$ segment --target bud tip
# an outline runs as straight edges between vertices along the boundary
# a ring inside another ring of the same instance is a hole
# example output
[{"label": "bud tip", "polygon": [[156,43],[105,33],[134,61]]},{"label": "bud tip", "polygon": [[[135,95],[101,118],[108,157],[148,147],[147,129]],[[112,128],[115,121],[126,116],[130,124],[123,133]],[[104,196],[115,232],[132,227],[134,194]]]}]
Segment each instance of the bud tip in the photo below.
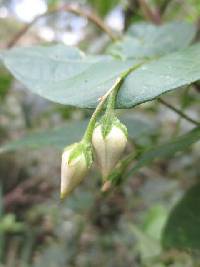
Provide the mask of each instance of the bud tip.
[{"label": "bud tip", "polygon": [[106,192],[110,190],[112,185],[111,181],[106,181],[103,185],[101,189],[101,192],[105,193]]}]

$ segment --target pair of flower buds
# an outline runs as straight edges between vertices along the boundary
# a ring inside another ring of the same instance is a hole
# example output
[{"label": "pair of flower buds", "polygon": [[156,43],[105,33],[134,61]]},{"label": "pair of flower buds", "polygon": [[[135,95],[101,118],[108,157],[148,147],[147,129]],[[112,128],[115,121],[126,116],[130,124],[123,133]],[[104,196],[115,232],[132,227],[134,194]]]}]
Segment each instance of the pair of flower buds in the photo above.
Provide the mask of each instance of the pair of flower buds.
[{"label": "pair of flower buds", "polygon": [[100,123],[97,123],[93,131],[92,135],[91,142],[85,142],[84,139],[79,143],[75,143],[68,147],[66,147],[62,155],[61,172],[61,199],[63,199],[69,195],[78,185],[85,177],[93,162],[93,150],[94,152],[96,160],[104,180],[105,182],[109,175],[120,159],[123,153],[127,143],[127,130],[125,126],[115,117],[113,117],[107,130],[105,131],[104,123],[103,119]]}]

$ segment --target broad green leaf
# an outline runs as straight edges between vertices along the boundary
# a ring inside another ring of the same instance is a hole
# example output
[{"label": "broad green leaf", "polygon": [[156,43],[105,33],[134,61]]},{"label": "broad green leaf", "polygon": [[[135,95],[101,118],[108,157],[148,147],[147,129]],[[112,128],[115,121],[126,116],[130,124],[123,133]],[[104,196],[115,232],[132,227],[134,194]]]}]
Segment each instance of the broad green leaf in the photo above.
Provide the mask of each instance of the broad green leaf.
[{"label": "broad green leaf", "polygon": [[131,61],[126,61],[116,60],[109,56],[90,56],[86,57],[82,52],[77,49],[63,45],[53,45],[55,46],[45,47],[40,46],[25,48],[17,48],[0,54],[0,57],[3,61],[5,65],[15,77],[34,93],[38,94],[43,97],[56,102],[73,106],[86,107],[96,106],[98,102],[98,98],[102,96],[113,84],[120,73],[130,68],[134,63]]},{"label": "broad green leaf", "polygon": [[[53,101],[68,105],[87,108],[96,106],[99,98],[106,93],[113,84],[117,77],[125,70],[129,69],[131,65],[138,66],[138,60],[130,60],[126,61],[113,59],[108,56],[86,56],[76,49],[62,45],[55,45],[57,46],[45,47],[17,48],[0,54],[5,65],[15,77],[34,93]],[[187,85],[200,79],[200,43],[189,48],[165,56],[142,65],[128,76],[122,86],[119,93],[117,107],[124,108],[128,108],[153,99],[163,94],[179,87]]]},{"label": "broad green leaf", "polygon": [[125,81],[119,93],[119,100],[118,105],[121,106],[131,107],[136,105],[153,99],[167,92],[180,87],[188,85],[200,79],[200,43],[190,47],[179,52],[172,53],[161,58],[157,60],[154,60],[144,65],[137,69],[128,76]]},{"label": "broad green leaf", "polygon": [[[83,120],[83,121],[67,123],[67,125],[63,127],[28,134],[28,135],[18,140],[12,141],[0,147],[0,154],[5,152],[14,151],[27,148],[32,149],[40,149],[44,147],[48,147],[48,146],[57,148],[62,149],[66,146],[78,141],[81,139],[88,124],[88,120]],[[135,140],[135,142],[143,142],[143,138],[146,136],[151,136],[153,133],[155,128],[151,125],[144,121],[134,118],[130,118],[132,117],[126,118],[125,116],[120,120],[127,125],[129,136]]]},{"label": "broad green leaf", "polygon": [[200,184],[198,183],[188,190],[181,200],[178,202],[172,210],[164,229],[162,240],[163,246],[166,248],[175,248],[183,250],[195,250],[200,251]]},{"label": "broad green leaf", "polygon": [[160,158],[167,157],[174,155],[175,153],[183,150],[187,148],[191,145],[196,142],[200,139],[200,127],[198,127],[183,135],[179,137],[174,140],[167,143],[154,148],[142,154],[135,166],[127,173],[127,176],[132,175],[142,167],[148,165],[154,161],[155,160]]},{"label": "broad green leaf", "polygon": [[143,22],[144,23],[134,24],[129,29],[127,33],[122,40],[115,43],[109,47],[108,52],[116,56],[120,57],[124,59],[131,58],[149,58],[166,54],[185,48],[191,43],[194,38],[196,33],[196,29],[194,25],[183,22],[174,22],[159,26],[154,25]]}]

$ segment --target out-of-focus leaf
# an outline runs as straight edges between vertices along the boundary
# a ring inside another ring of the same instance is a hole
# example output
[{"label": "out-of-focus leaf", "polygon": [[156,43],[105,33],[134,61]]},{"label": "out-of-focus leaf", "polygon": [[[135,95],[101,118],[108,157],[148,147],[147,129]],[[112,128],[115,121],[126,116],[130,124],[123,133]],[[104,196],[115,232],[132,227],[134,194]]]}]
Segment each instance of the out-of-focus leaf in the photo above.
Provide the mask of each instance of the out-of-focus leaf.
[{"label": "out-of-focus leaf", "polygon": [[156,240],[152,238],[146,234],[136,226],[131,224],[130,229],[136,237],[138,241],[138,247],[137,245],[140,254],[143,261],[149,260],[159,255],[161,251],[161,247],[160,243]]},{"label": "out-of-focus leaf", "polygon": [[97,12],[100,16],[104,16],[111,10],[119,3],[119,0],[103,0],[105,1],[99,0],[88,0],[88,1]]},{"label": "out-of-focus leaf", "polygon": [[[5,152],[18,150],[26,148],[33,149],[38,149],[49,146],[57,148],[62,149],[66,146],[80,140],[82,137],[89,121],[87,120],[76,122],[72,122],[61,128],[57,128],[50,130],[43,131],[39,132],[31,133],[24,137],[18,140],[9,142],[9,143],[4,145],[0,147],[0,154]],[[140,141],[144,136],[153,134],[155,129],[148,123],[138,119],[124,116],[121,119],[122,122],[127,125],[128,130],[129,134],[129,137],[134,139],[135,141],[140,143]]]},{"label": "out-of-focus leaf", "polygon": [[56,8],[59,4],[59,0],[47,0],[47,4],[49,9],[53,9]]},{"label": "out-of-focus leaf", "polygon": [[31,133],[26,136],[25,137],[15,141],[11,141],[10,143],[3,145],[0,149],[0,153],[18,150],[26,148],[32,149],[36,149],[41,148],[47,146],[56,147],[61,149],[70,144],[79,140],[84,132],[86,128],[88,121],[83,121],[79,122],[69,123],[65,127],[61,128],[56,128],[52,130],[48,130],[39,132]]},{"label": "out-of-focus leaf", "polygon": [[49,267],[55,267],[59,266],[62,267],[66,266],[67,258],[66,248],[63,245],[59,244],[52,244],[47,248],[46,248],[40,256],[41,257],[37,257],[36,261],[33,265],[33,267],[42,267],[46,266],[47,262],[48,262]]},{"label": "out-of-focus leaf", "polygon": [[12,81],[12,76],[7,72],[0,66],[0,100],[3,100],[7,93],[10,88]]},{"label": "out-of-focus leaf", "polygon": [[188,148],[191,145],[196,142],[200,139],[200,127],[197,127],[189,132],[167,143],[154,148],[142,154],[135,166],[127,173],[127,176],[132,175],[142,167],[148,165],[154,161],[156,159],[167,157],[174,155],[175,153],[183,150]]},{"label": "out-of-focus leaf", "polygon": [[21,232],[25,229],[25,225],[23,223],[17,222],[14,214],[8,214],[4,216],[3,216],[0,222],[0,232],[16,233]]},{"label": "out-of-focus leaf", "polygon": [[175,248],[183,250],[191,250],[200,251],[200,192],[200,184],[198,183],[188,190],[181,200],[178,202],[172,210],[167,221],[163,234],[162,241],[164,248]]},{"label": "out-of-focus leaf", "polygon": [[131,58],[146,58],[164,55],[187,47],[191,43],[194,38],[196,33],[196,29],[194,25],[183,22],[175,22],[169,23],[159,26],[154,25],[143,22],[144,23],[134,24],[129,29],[127,33],[122,40],[115,43],[109,47],[108,52],[116,56],[120,57],[124,59]]},{"label": "out-of-focus leaf", "polygon": [[151,207],[147,214],[144,220],[143,229],[146,234],[160,242],[161,238],[161,234],[167,218],[168,213],[166,209],[163,206],[159,205],[158,205]]}]

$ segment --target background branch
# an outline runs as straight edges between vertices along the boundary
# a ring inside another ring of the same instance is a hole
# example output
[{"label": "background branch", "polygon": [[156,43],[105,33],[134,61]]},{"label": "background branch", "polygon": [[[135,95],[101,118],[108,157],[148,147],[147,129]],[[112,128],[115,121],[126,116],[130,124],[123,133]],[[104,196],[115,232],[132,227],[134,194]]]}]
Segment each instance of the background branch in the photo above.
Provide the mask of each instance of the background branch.
[{"label": "background branch", "polygon": [[189,122],[197,126],[200,126],[200,122],[197,121],[191,118],[180,110],[176,108],[167,102],[165,101],[161,98],[160,99],[159,97],[158,102],[162,104],[168,108],[175,112],[180,116]]},{"label": "background branch", "polygon": [[128,0],[127,3],[127,4],[124,10],[124,31],[126,31],[131,23],[131,21],[134,15],[136,15],[138,11],[139,7],[139,5],[138,0]]},{"label": "background branch", "polygon": [[173,0],[164,0],[162,4],[161,3],[159,10],[160,8],[160,14],[163,15],[168,7],[172,1]]},{"label": "background branch", "polygon": [[40,19],[46,16],[56,13],[64,11],[65,12],[69,12],[86,18],[94,24],[101,30],[106,33],[110,38],[113,42],[117,39],[116,37],[112,31],[104,22],[94,11],[90,11],[86,9],[84,9],[77,5],[70,4],[66,4],[64,5],[59,7],[48,11],[42,14],[37,16],[28,24],[23,27],[8,43],[6,47],[6,48],[10,48],[14,46],[25,33]]},{"label": "background branch", "polygon": [[148,4],[147,4],[146,0],[138,0],[140,7],[146,19],[158,25],[161,24],[161,18],[158,10],[152,10]]},{"label": "background branch", "polygon": [[[53,190],[51,189],[53,189],[51,185],[47,185],[44,189],[45,192],[41,192],[41,188],[39,188],[39,185],[45,181],[42,177],[32,177],[30,180],[30,178],[22,182],[16,187],[5,195],[3,198],[3,205],[5,210],[11,210],[13,209],[15,205],[21,204],[25,204],[29,203],[30,204],[38,202],[41,202],[45,200],[45,195],[49,195],[47,194]],[[38,187],[37,188],[38,193],[37,194],[29,192],[30,188],[32,191],[34,187]]]}]

